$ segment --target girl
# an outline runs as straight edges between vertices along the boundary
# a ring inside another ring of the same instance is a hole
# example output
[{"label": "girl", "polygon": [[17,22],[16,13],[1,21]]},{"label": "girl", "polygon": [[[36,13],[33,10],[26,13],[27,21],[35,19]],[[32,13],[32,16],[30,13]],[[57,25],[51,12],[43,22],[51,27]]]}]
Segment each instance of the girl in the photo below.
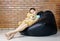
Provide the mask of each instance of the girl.
[{"label": "girl", "polygon": [[36,22],[39,18],[41,16],[37,15],[35,8],[30,8],[29,13],[27,13],[27,17],[21,22],[18,23],[19,27],[18,25],[18,29],[17,27],[16,29],[5,34],[5,36],[8,38],[6,39],[10,39],[8,40],[12,39],[17,32],[20,32],[24,30],[29,26],[30,26]]}]

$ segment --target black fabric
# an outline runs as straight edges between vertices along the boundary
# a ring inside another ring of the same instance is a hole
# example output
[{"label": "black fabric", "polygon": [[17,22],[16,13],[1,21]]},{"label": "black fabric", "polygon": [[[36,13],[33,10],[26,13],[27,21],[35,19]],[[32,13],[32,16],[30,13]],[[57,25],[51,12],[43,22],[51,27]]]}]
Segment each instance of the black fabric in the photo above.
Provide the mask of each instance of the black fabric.
[{"label": "black fabric", "polygon": [[20,32],[22,35],[35,36],[47,36],[52,35],[57,33],[57,28],[54,16],[52,12],[48,10],[48,11],[43,12],[43,11],[38,12],[38,13],[36,14],[41,16],[37,22],[31,26],[25,29],[24,31]]}]

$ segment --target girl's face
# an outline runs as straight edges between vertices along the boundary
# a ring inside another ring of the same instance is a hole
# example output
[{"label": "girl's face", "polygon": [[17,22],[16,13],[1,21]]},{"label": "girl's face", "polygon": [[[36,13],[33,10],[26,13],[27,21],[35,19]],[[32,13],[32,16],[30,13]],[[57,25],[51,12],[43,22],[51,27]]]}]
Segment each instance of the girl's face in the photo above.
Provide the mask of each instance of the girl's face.
[{"label": "girl's face", "polygon": [[30,10],[30,13],[35,14],[37,12],[34,10]]}]

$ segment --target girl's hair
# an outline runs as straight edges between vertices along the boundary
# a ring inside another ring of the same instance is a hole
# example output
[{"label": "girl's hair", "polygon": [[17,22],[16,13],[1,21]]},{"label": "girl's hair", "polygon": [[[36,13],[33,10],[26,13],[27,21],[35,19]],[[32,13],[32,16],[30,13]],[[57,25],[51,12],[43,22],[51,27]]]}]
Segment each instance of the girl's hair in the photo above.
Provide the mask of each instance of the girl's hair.
[{"label": "girl's hair", "polygon": [[34,8],[30,8],[29,12],[30,11],[32,10],[36,11],[36,9]]}]

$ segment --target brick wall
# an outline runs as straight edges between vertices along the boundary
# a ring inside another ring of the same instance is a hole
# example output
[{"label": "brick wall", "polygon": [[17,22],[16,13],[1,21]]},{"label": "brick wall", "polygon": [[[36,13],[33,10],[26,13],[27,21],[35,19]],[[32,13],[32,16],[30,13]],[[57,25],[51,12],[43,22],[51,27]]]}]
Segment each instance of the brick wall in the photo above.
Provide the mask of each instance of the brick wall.
[{"label": "brick wall", "polygon": [[56,17],[57,25],[60,29],[60,1],[56,1]]},{"label": "brick wall", "polygon": [[0,0],[0,27],[2,28],[6,27],[5,28],[9,27],[8,28],[14,27],[18,27],[17,23],[20,21],[21,21],[25,18],[27,13],[29,9],[29,8],[33,7],[36,8],[37,12],[38,11],[44,10],[43,11],[47,10],[51,10],[54,14],[55,16],[56,14],[56,5],[53,0]]}]

